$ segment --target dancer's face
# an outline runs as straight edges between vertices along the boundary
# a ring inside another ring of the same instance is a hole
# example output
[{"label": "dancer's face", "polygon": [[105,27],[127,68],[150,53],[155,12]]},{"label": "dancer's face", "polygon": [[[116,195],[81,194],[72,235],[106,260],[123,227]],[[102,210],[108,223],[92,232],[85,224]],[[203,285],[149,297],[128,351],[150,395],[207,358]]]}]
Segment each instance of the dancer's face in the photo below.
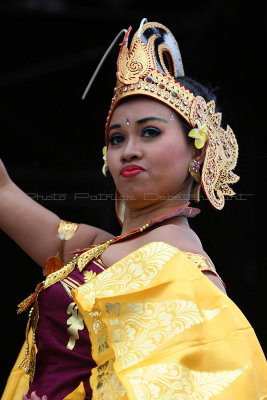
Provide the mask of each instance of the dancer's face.
[{"label": "dancer's face", "polygon": [[188,142],[183,131],[182,125],[172,109],[156,100],[143,96],[133,96],[120,104],[113,113],[110,123],[108,139],[107,164],[119,192],[126,202],[132,198],[137,206],[145,206],[146,204],[172,196],[188,194],[192,180],[188,173],[188,165],[194,154],[194,146]]}]

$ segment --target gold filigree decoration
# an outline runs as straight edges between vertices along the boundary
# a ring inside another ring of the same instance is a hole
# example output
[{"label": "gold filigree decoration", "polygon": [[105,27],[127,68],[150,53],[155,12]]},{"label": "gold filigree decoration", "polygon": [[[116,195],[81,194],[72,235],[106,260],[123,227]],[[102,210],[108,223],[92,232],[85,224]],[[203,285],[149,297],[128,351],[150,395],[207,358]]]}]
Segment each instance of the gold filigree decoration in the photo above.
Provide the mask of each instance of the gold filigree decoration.
[{"label": "gold filigree decoration", "polygon": [[204,308],[200,310],[194,302],[183,299],[175,299],[157,303],[148,302],[144,303],[125,304],[115,303],[106,303],[105,307],[112,334],[112,342],[115,350],[117,367],[127,368],[137,363],[142,361],[152,352],[165,344],[169,340],[175,336],[180,334],[197,324],[201,324],[206,320],[211,320],[221,313],[219,308],[209,310]]},{"label": "gold filigree decoration", "polygon": [[122,48],[119,59],[117,64],[118,68],[117,76],[119,80],[125,84],[134,84],[138,82],[140,78],[146,76],[150,69],[151,65],[148,50],[140,38],[137,39],[132,45],[129,52],[127,46],[127,40],[130,32],[128,32],[128,35],[125,36],[124,41],[125,45]]},{"label": "gold filigree decoration", "polygon": [[228,125],[225,131],[221,126],[220,127],[222,115],[215,112],[215,103],[213,100],[206,104],[201,97],[197,97],[194,106],[194,110],[198,115],[201,114],[201,123],[207,123],[209,140],[202,171],[202,188],[213,206],[218,209],[222,209],[225,202],[224,196],[232,196],[236,193],[231,189],[229,185],[238,182],[239,177],[231,171],[235,168],[238,156],[238,147],[236,139],[232,130]]},{"label": "gold filigree decoration", "polygon": [[177,253],[178,249],[163,242],[152,242],[148,246],[144,246],[135,251],[116,263],[116,268],[110,267],[102,274],[97,276],[91,281],[82,286],[78,289],[79,293],[83,295],[84,300],[88,303],[88,307],[93,306],[96,296],[112,296],[113,294],[128,293],[134,290],[139,290],[147,286],[151,280],[155,277],[158,272],[163,266],[173,255]]},{"label": "gold filigree decoration", "polygon": [[[35,335],[37,329],[39,318],[39,314],[38,297],[41,291],[47,288],[65,278],[74,270],[76,263],[76,255],[73,260],[62,268],[61,269],[50,274],[46,277],[45,281],[37,285],[35,292],[22,302],[18,306],[18,313],[25,311],[33,302],[33,306],[29,313],[29,317],[26,329],[26,341],[25,356],[19,366],[29,377],[29,381],[32,382],[35,373],[36,359],[37,349]],[[66,290],[66,283],[62,283]],[[69,290],[66,291],[70,294]],[[75,284],[74,287],[78,287]],[[77,333],[74,334],[77,336]]]},{"label": "gold filigree decoration", "polygon": [[91,335],[95,335],[97,337],[97,341],[98,345],[97,349],[93,349],[93,354],[94,356],[97,352],[97,356],[102,355],[108,348],[109,350],[108,341],[108,331],[106,326],[102,320],[101,319],[101,314],[99,310],[100,309],[95,309],[94,311],[89,313],[89,315],[91,319],[92,331]]},{"label": "gold filigree decoration", "polygon": [[66,277],[75,267],[75,262],[71,262],[61,269],[55,272],[48,275],[45,281],[37,285],[35,292],[22,302],[18,307],[18,313],[25,311],[29,306],[29,305],[33,303],[33,307],[31,309],[29,313],[29,317],[26,329],[26,341],[25,356],[19,366],[29,377],[29,381],[32,382],[35,372],[36,360],[37,348],[36,344],[35,333],[37,329],[39,318],[38,296],[42,290],[49,287],[55,283]]},{"label": "gold filigree decoration", "polygon": [[39,293],[38,293],[35,300],[33,307],[29,310],[29,317],[26,329],[25,340],[26,338],[25,356],[19,365],[19,366],[29,377],[29,381],[32,382],[35,373],[36,361],[37,348],[36,343],[35,333],[37,328],[39,317],[39,310],[37,301]]},{"label": "gold filigree decoration", "polygon": [[71,326],[67,329],[67,331],[70,336],[67,346],[68,350],[73,350],[76,340],[80,339],[79,338],[79,334],[78,331],[84,329],[84,324],[82,315],[81,315],[75,302],[71,302],[73,303],[70,303],[67,309],[67,313],[72,315],[71,316],[67,321],[67,324]]},{"label": "gold filigree decoration", "polygon": [[108,334],[106,325],[101,320],[100,312],[95,307],[92,311],[96,297],[108,297],[114,294],[124,294],[136,290],[140,290],[146,287],[157,274],[163,266],[173,255],[177,253],[178,249],[163,242],[153,242],[148,245],[142,247],[122,259],[116,263],[115,267],[111,266],[102,273],[101,276],[97,275],[94,279],[83,285],[77,289],[78,296],[82,296],[84,304],[89,313],[92,338],[92,341],[98,341],[98,347],[93,347],[92,352],[92,357],[96,360],[103,356],[104,353],[109,350],[107,339]]},{"label": "gold filigree decoration", "polygon": [[190,252],[183,251],[183,254],[188,258],[195,264],[196,264],[200,271],[209,271],[213,273],[215,275],[223,282],[222,278],[220,277],[215,269],[208,260],[205,256],[198,254]]},{"label": "gold filigree decoration", "polygon": [[59,270],[53,273],[49,274],[44,282],[44,289],[46,289],[54,284],[67,277],[74,269],[76,264],[76,260],[74,259],[69,263]]},{"label": "gold filigree decoration", "polygon": [[111,240],[104,243],[93,247],[81,254],[79,256],[77,260],[77,264],[79,271],[82,271],[87,264],[94,258],[97,258],[108,248],[111,241]]},{"label": "gold filigree decoration", "polygon": [[183,254],[188,258],[195,264],[196,264],[201,271],[204,270],[210,270],[216,273],[215,269],[214,268],[205,256],[195,253],[184,251],[183,250]]},{"label": "gold filigree decoration", "polygon": [[130,381],[137,400],[154,400],[162,399],[175,400],[179,399],[186,400],[209,400],[224,390],[238,378],[245,370],[246,366],[234,370],[215,372],[200,372],[191,370],[181,365],[174,363],[169,364],[154,364],[150,366],[137,369],[130,373]]},{"label": "gold filigree decoration", "polygon": [[[109,323],[111,328],[114,347],[118,358],[116,362],[118,367],[127,368],[135,364],[144,360],[149,354],[163,345],[173,337],[180,334],[186,329],[188,329],[197,324],[205,322],[200,311],[195,303],[191,301],[182,299],[175,300],[170,300],[158,303],[153,303],[149,302],[145,303],[123,304],[118,303],[114,304],[109,303],[105,304],[106,311],[109,317]],[[211,319],[220,313],[219,309],[214,310],[204,310],[203,314]]]},{"label": "gold filigree decoration", "polygon": [[62,240],[68,240],[72,238],[78,228],[78,223],[75,223],[64,220],[60,220],[60,223],[58,229],[58,237]]},{"label": "gold filigree decoration", "polygon": [[[163,58],[163,53],[167,54],[175,72],[175,59],[170,49],[161,46],[157,47],[152,45],[155,41],[155,35],[149,38],[146,46],[137,34],[134,35],[129,52],[127,45],[129,35],[128,31],[122,44],[117,63],[117,81],[106,125],[106,138],[107,138],[110,120],[117,105],[123,98],[134,95],[143,95],[151,97],[167,105],[177,112],[194,129],[197,122],[207,125],[208,142],[202,172],[201,185],[210,203],[217,209],[222,209],[225,203],[225,196],[231,196],[235,194],[229,185],[237,182],[240,178],[232,172],[236,165],[238,156],[238,145],[234,133],[229,126],[225,129],[221,126],[222,114],[215,112],[215,104],[213,100],[207,103],[201,96],[195,96],[185,87],[176,81],[176,77],[169,74]],[[162,67],[166,74],[161,73],[157,67],[156,59],[161,60]],[[157,22],[143,25],[143,30],[151,26],[158,26]],[[168,29],[162,26],[166,30]]]},{"label": "gold filigree decoration", "polygon": [[95,272],[91,270],[87,271],[84,271],[83,273],[85,282],[89,282],[91,280],[97,275],[96,272]]},{"label": "gold filigree decoration", "polygon": [[[96,382],[96,386],[92,385],[94,396],[93,398],[99,400],[128,400],[128,397],[124,388],[117,376],[114,372],[113,367],[114,361],[114,357],[96,368],[92,369],[92,377],[90,383]],[[113,393],[111,398],[110,393]]]}]

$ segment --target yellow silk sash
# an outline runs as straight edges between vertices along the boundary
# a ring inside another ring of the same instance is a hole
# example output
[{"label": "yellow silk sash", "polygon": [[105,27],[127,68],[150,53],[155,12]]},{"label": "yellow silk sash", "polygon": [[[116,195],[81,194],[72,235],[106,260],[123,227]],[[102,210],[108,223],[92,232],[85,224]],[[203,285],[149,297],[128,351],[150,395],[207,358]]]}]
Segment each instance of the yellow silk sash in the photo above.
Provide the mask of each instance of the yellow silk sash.
[{"label": "yellow silk sash", "polygon": [[[29,377],[19,366],[20,362],[21,363],[25,356],[25,352],[26,342],[24,342],[20,352],[16,361],[11,371],[4,391],[2,395],[1,400],[22,400],[22,395],[28,391],[29,385]],[[32,341],[32,331],[30,328],[29,336],[30,344]]]},{"label": "yellow silk sash", "polygon": [[186,255],[175,247],[163,242],[152,242],[140,248],[122,259],[79,288],[75,289],[72,293],[87,326],[92,344],[92,355],[98,366],[92,370],[90,382],[93,392],[93,400],[105,399],[120,400],[172,400],[176,399],[189,400],[238,400],[263,400],[267,394],[267,370],[266,361],[253,329],[236,305],[208,279]]}]

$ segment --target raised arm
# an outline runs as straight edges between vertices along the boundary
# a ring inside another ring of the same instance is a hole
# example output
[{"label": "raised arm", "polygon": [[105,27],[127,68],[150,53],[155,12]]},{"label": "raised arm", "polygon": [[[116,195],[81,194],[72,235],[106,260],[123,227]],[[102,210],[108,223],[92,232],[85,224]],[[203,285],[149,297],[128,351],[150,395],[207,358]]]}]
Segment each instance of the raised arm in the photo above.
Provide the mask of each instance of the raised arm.
[{"label": "raised arm", "polygon": [[[36,202],[24,193],[10,178],[1,160],[0,161],[0,228],[11,238],[38,264],[43,268],[48,257],[58,254],[61,248],[61,241],[57,235],[60,219],[57,215]],[[73,238],[68,241],[64,247],[64,252],[63,256],[65,262],[71,257],[67,255],[68,251],[88,246],[98,241],[106,240],[112,236],[108,233],[92,226],[81,224],[78,228]]]}]

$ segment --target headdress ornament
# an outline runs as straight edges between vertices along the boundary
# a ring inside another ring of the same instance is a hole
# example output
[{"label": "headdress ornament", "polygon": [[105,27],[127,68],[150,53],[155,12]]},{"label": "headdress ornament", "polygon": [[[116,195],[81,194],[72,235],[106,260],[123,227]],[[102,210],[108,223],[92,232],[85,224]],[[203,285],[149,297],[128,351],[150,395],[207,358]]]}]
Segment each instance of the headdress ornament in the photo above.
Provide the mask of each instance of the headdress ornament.
[{"label": "headdress ornament", "polygon": [[201,185],[210,203],[217,209],[222,209],[225,202],[224,195],[231,196],[235,194],[229,185],[238,181],[239,177],[232,171],[236,165],[238,154],[238,145],[232,129],[228,126],[224,130],[221,126],[222,114],[215,112],[215,101],[206,102],[201,96],[196,96],[175,79],[180,76],[184,76],[184,70],[178,45],[174,37],[167,27],[155,22],[142,23],[140,29],[134,34],[129,50],[128,43],[131,27],[127,31],[121,46],[117,62],[117,82],[107,120],[106,129],[106,140],[112,113],[122,99],[133,95],[143,95],[151,97],[167,105],[173,109],[193,128],[206,125],[206,132],[208,136],[208,144],[206,150],[206,154],[202,170]]}]

